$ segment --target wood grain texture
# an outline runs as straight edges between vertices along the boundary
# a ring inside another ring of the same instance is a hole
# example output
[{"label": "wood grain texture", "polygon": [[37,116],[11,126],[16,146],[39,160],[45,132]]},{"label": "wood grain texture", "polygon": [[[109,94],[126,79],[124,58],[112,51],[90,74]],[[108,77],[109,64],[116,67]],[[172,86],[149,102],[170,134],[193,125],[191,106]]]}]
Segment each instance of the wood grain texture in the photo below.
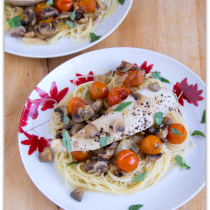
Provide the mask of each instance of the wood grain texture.
[{"label": "wood grain texture", "polygon": [[[171,57],[179,61],[191,69],[205,81],[205,64],[206,60],[205,51],[205,33],[206,29],[205,16],[205,0],[134,0],[131,10],[121,25],[108,37],[98,44],[90,48],[79,53],[58,58],[44,59],[39,59],[25,58],[5,53],[5,99],[4,103],[5,107],[5,203],[5,209],[10,210],[16,209],[19,210],[62,210],[42,194],[31,181],[24,168],[19,154],[18,143],[17,141],[19,121],[24,104],[34,88],[42,78],[59,65],[68,60],[78,55],[91,51],[104,48],[117,47],[131,47],[142,48],[162,53]],[[180,210],[204,210],[206,206],[205,188],[203,188],[194,198],[178,209]]]}]

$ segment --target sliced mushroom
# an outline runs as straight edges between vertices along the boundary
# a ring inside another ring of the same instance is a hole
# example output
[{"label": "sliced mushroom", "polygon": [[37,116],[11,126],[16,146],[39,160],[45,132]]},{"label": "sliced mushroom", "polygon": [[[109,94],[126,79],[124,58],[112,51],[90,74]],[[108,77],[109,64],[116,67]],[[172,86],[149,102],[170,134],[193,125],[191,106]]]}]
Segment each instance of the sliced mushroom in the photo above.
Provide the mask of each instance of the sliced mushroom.
[{"label": "sliced mushroom", "polygon": [[32,9],[28,9],[27,11],[28,17],[29,15],[31,25],[34,26],[36,22],[36,17],[35,13]]},{"label": "sliced mushroom", "polygon": [[98,161],[94,166],[94,170],[97,172],[101,173],[105,173],[108,169],[108,167],[107,163],[102,161]]},{"label": "sliced mushroom", "polygon": [[22,36],[20,37],[24,36],[24,35],[26,31],[26,30],[21,24],[21,26],[14,28],[10,30],[10,36],[13,37],[19,37]]},{"label": "sliced mushroom", "polygon": [[146,137],[145,136],[136,134],[133,139],[133,141],[135,144],[140,145],[142,140]]},{"label": "sliced mushroom", "polygon": [[38,28],[36,28],[35,31],[34,31],[36,36],[41,39],[45,40],[49,37],[47,36],[46,36],[40,33]]},{"label": "sliced mushroom", "polygon": [[107,148],[112,149],[116,149],[119,143],[118,142],[114,142]]},{"label": "sliced mushroom", "polygon": [[70,132],[71,136],[73,136],[80,131],[80,130],[84,128],[84,124],[80,123],[75,125],[74,125],[71,130]]},{"label": "sliced mushroom", "polygon": [[70,196],[75,200],[79,202],[81,201],[84,195],[84,188],[80,187],[78,187],[70,193]]},{"label": "sliced mushroom", "polygon": [[77,10],[75,10],[75,18],[73,19],[78,20],[79,20],[83,18],[84,18],[84,17],[83,13]]},{"label": "sliced mushroom", "polygon": [[63,130],[66,129],[64,130],[70,131],[75,124],[76,126],[76,123],[72,121],[69,121],[69,123],[64,125],[62,128]]},{"label": "sliced mushroom", "polygon": [[132,93],[131,95],[134,99],[138,101],[141,100],[143,95],[137,92]]},{"label": "sliced mushroom", "polygon": [[73,113],[72,114],[72,120],[75,122],[79,122],[77,123],[82,122],[84,121],[83,117],[77,114]]},{"label": "sliced mushroom", "polygon": [[5,2],[11,5],[18,6],[29,6],[36,5],[42,2],[44,2],[47,0],[8,0]]},{"label": "sliced mushroom", "polygon": [[125,130],[125,123],[124,119],[120,118],[121,119],[117,119],[114,123],[113,126],[113,130],[115,133],[122,132]]},{"label": "sliced mushroom", "polygon": [[161,139],[167,138],[166,137],[168,134],[168,128],[167,127],[163,129],[160,129],[158,133],[156,133],[156,136]]},{"label": "sliced mushroom", "polygon": [[26,16],[22,18],[20,22],[21,22],[21,25],[27,29],[29,26],[30,22],[28,17]]},{"label": "sliced mushroom", "polygon": [[86,165],[85,163],[84,169],[86,172],[90,172],[88,171],[94,170],[94,165],[95,165],[97,161],[95,160],[92,161],[88,160],[87,159]]},{"label": "sliced mushroom", "polygon": [[31,31],[24,34],[25,39],[26,38],[33,38],[35,35],[34,31]]},{"label": "sliced mushroom", "polygon": [[94,81],[99,81],[105,83],[107,77],[104,75],[95,75],[94,77]]},{"label": "sliced mushroom", "polygon": [[78,20],[79,25],[80,24],[86,24],[88,21],[88,17],[85,17]]},{"label": "sliced mushroom", "polygon": [[147,130],[149,134],[157,135],[155,134],[158,133],[160,128],[159,127],[155,127],[154,125],[149,128],[147,129],[149,130]]},{"label": "sliced mushroom", "polygon": [[125,175],[125,172],[119,170],[115,170],[114,172],[113,170],[114,175],[118,177],[121,177]]},{"label": "sliced mushroom", "polygon": [[40,23],[38,27],[40,33],[46,36],[48,36],[52,34],[56,29],[56,26],[54,25],[51,24],[53,23]]},{"label": "sliced mushroom", "polygon": [[160,140],[162,141],[160,142],[164,143],[168,143],[170,141],[168,139],[164,138]]},{"label": "sliced mushroom", "polygon": [[56,107],[54,110],[54,112],[56,112],[60,113],[61,117],[61,121],[63,122],[63,117],[64,113],[68,116],[69,115],[68,106],[58,106],[60,107]]},{"label": "sliced mushroom", "polygon": [[65,130],[60,130],[62,131],[57,131],[57,132],[55,136],[56,139],[62,139],[63,138],[63,134]]},{"label": "sliced mushroom", "polygon": [[106,150],[104,154],[103,153],[99,153],[98,156],[103,159],[109,160],[110,159],[113,157],[114,157],[115,153],[115,149],[109,148],[107,149]]},{"label": "sliced mushroom", "polygon": [[48,147],[45,147],[43,151],[40,153],[39,154],[39,161],[42,162],[47,162],[52,161],[53,157],[52,159],[52,149]]},{"label": "sliced mushroom", "polygon": [[160,89],[161,91],[161,88],[158,83],[159,82],[157,82],[150,84],[148,87],[148,89],[153,90],[151,91],[158,92]]},{"label": "sliced mushroom", "polygon": [[91,106],[95,112],[99,112],[101,109],[103,105],[103,100],[101,99],[97,99]]},{"label": "sliced mushroom", "polygon": [[62,11],[56,18],[56,20],[69,18],[71,13],[71,12]]},{"label": "sliced mushroom", "polygon": [[146,161],[154,161],[160,159],[162,157],[162,153],[160,153],[156,155],[148,155],[144,156],[146,157]]},{"label": "sliced mushroom", "polygon": [[169,125],[173,124],[173,120],[169,117],[164,117],[163,120],[163,124],[168,125]]},{"label": "sliced mushroom", "polygon": [[96,0],[97,3],[101,10],[107,10],[107,6],[103,3],[102,2],[101,0]]},{"label": "sliced mushroom", "polygon": [[87,136],[88,137],[94,137],[98,134],[98,130],[96,126],[94,124],[90,123],[91,124],[86,125],[83,131],[83,135]]},{"label": "sliced mushroom", "polygon": [[49,17],[58,16],[59,14],[58,10],[51,6],[46,6],[42,12],[41,11],[40,16],[44,21],[44,19],[48,19]]},{"label": "sliced mushroom", "polygon": [[105,106],[107,110],[108,108],[109,110],[110,106],[108,102],[108,98],[105,98],[104,101],[104,106]]},{"label": "sliced mushroom", "polygon": [[82,117],[84,120],[88,120],[94,116],[95,114],[95,112],[93,108],[89,105],[84,105],[84,106],[79,108],[78,111],[78,115]]},{"label": "sliced mushroom", "polygon": [[120,65],[120,66],[117,67],[116,70],[121,73],[123,73],[127,71],[132,68],[133,68],[134,65],[128,62],[124,61],[122,61]]}]

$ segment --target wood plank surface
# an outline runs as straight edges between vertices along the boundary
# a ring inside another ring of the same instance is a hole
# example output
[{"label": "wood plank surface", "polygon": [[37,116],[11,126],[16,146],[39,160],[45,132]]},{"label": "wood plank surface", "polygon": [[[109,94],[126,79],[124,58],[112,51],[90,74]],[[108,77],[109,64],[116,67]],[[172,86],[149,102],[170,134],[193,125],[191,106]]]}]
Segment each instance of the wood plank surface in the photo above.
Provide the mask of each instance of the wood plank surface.
[{"label": "wood plank surface", "polygon": [[[36,187],[30,179],[23,166],[20,156],[18,146],[18,132],[19,120],[25,103],[28,97],[34,88],[40,81],[44,77],[57,66],[70,59],[78,55],[91,51],[104,48],[117,47],[131,47],[142,48],[162,53],[171,57],[179,61],[194,71],[205,82],[206,77],[205,60],[206,62],[205,48],[206,40],[205,33],[206,29],[205,16],[205,0],[134,0],[132,7],[126,18],[118,28],[109,36],[98,44],[88,49],[78,53],[58,58],[42,59],[25,58],[5,53],[5,99],[4,103],[5,111],[5,169],[4,173],[5,181],[4,189],[5,209],[10,210],[38,210],[62,210],[42,194]],[[204,210],[206,206],[205,188],[203,188],[194,198],[178,209],[180,210]]]}]

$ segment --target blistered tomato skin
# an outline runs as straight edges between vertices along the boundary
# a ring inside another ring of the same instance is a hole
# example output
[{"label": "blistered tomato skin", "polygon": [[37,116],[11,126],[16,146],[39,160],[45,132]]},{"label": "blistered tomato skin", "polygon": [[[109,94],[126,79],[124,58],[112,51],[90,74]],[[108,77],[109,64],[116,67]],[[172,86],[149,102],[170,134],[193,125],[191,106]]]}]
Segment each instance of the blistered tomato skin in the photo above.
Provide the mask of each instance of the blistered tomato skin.
[{"label": "blistered tomato skin", "polygon": [[130,95],[132,91],[128,88],[118,87],[118,86],[114,88],[110,91],[110,92],[108,96],[108,102],[110,106],[112,106],[116,104],[118,104],[125,99]]},{"label": "blistered tomato skin", "polygon": [[[168,126],[168,134],[166,138],[168,139],[170,143],[175,144],[180,144],[184,142],[187,136],[187,132],[185,128],[182,124],[174,123],[176,124],[172,124]],[[181,136],[178,135],[173,133],[173,132],[172,128],[176,129],[181,135]]]},{"label": "blistered tomato skin", "polygon": [[89,151],[84,152],[82,151],[74,151],[72,152],[71,153],[72,157],[77,160],[79,161],[83,161],[83,160],[87,159],[88,155],[89,155]]},{"label": "blistered tomato skin", "polygon": [[129,150],[122,150],[119,154],[116,160],[116,163],[119,169],[122,171],[128,173],[126,172],[131,172],[137,168],[139,162],[139,158],[138,157],[133,151]]},{"label": "blistered tomato skin", "polygon": [[88,13],[95,11],[96,7],[96,0],[77,0],[76,3],[79,8],[80,11]]},{"label": "blistered tomato skin", "polygon": [[60,12],[64,11],[69,12],[72,8],[73,4],[73,0],[56,0],[56,7]]},{"label": "blistered tomato skin", "polygon": [[77,114],[78,113],[78,109],[86,104],[85,103],[82,99],[81,99],[78,97],[73,97],[73,98],[69,100],[68,105],[68,109],[71,115],[73,113]]},{"label": "blistered tomato skin", "polygon": [[162,144],[161,140],[157,137],[153,135],[150,135],[146,137],[142,140],[141,144],[142,152],[143,150],[144,154],[149,155],[156,155],[160,153],[162,149]]},{"label": "blistered tomato skin", "polygon": [[109,92],[108,88],[105,83],[98,81],[94,81],[96,82],[93,82],[89,90],[89,94],[91,98],[95,100],[98,99],[104,99],[108,96],[108,92]]}]

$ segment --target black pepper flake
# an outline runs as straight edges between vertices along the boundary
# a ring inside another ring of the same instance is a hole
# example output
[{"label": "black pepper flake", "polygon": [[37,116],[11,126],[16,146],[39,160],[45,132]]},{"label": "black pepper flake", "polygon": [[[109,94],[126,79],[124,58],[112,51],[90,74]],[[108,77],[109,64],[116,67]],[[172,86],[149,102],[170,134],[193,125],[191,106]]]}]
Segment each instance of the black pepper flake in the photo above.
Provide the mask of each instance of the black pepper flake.
[{"label": "black pepper flake", "polygon": [[150,105],[147,106],[150,107]]},{"label": "black pepper flake", "polygon": [[148,105],[148,102],[146,102],[146,105]]},{"label": "black pepper flake", "polygon": [[160,95],[163,96],[163,94]]},{"label": "black pepper flake", "polygon": [[140,104],[143,105],[143,103]]}]

